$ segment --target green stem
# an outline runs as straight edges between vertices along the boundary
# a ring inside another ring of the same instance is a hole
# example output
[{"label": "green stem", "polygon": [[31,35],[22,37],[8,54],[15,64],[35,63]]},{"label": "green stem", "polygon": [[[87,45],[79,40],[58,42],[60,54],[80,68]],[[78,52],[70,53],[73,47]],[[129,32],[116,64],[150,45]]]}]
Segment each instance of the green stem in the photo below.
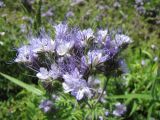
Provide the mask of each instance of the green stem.
[{"label": "green stem", "polygon": [[103,89],[96,102],[95,105],[98,103],[103,95],[103,94],[106,89],[109,79],[107,77],[107,80],[105,81]]},{"label": "green stem", "polygon": [[92,108],[92,107],[85,98],[84,102],[88,105],[91,110]]}]

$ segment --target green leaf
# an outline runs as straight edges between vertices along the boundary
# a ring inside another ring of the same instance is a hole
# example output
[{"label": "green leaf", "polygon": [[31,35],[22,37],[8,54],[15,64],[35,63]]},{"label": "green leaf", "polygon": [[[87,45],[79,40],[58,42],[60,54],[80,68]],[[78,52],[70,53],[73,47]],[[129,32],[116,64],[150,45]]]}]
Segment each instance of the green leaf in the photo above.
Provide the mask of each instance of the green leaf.
[{"label": "green leaf", "polygon": [[143,50],[142,53],[146,55],[152,60],[153,58],[152,54],[151,54],[147,51]]},{"label": "green leaf", "polygon": [[154,105],[153,103],[152,103],[149,108],[147,118],[147,120],[150,120],[152,112]]},{"label": "green leaf", "polygon": [[120,95],[108,96],[107,99],[142,99],[151,100],[152,98],[150,95],[146,94],[128,94],[126,95]]},{"label": "green leaf", "polygon": [[133,105],[132,109],[129,115],[130,116],[135,112],[138,106],[136,102],[134,102]]},{"label": "green leaf", "polygon": [[26,90],[31,92],[37,95],[42,95],[45,93],[40,90],[36,88],[21,81],[8,75],[1,73],[0,74],[1,75],[12,82],[20,86],[21,87],[26,89]]}]

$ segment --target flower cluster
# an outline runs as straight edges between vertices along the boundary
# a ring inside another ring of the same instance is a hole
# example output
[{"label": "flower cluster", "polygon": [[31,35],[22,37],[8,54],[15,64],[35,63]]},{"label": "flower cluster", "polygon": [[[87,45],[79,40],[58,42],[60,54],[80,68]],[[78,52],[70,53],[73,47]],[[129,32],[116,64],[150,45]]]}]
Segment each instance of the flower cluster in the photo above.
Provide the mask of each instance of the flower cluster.
[{"label": "flower cluster", "polygon": [[44,82],[47,81],[52,81],[56,80],[61,82],[65,93],[69,93],[74,96],[75,96],[77,100],[81,100],[85,97],[92,98],[94,91],[92,87],[94,87],[93,83],[97,84],[96,80],[93,76],[100,71],[99,67],[105,67],[106,63],[107,62],[114,58],[121,49],[128,44],[132,42],[130,38],[126,35],[120,34],[111,35],[107,29],[103,30],[98,30],[95,32],[90,28],[82,30],[75,28],[72,29],[66,24],[61,23],[52,27],[55,29],[55,35],[54,39],[53,39],[43,31],[38,37],[30,37],[27,45],[25,45],[17,49],[18,53],[17,57],[14,62],[23,63],[28,65],[37,71],[37,77]]}]

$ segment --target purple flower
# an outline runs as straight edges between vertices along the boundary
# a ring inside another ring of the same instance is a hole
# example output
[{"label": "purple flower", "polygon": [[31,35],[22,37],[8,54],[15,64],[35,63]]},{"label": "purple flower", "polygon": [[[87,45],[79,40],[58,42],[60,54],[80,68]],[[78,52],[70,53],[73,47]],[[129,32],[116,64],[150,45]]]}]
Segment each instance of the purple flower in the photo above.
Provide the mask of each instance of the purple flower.
[{"label": "purple flower", "polygon": [[112,45],[116,47],[117,45],[117,47],[121,47],[122,45],[131,43],[132,41],[128,36],[121,34],[123,35],[119,34],[117,34],[116,33],[115,38],[116,39],[112,40]]},{"label": "purple flower", "polygon": [[62,38],[61,37],[66,35],[68,31],[68,26],[69,25],[65,24],[60,23],[60,24],[54,26],[55,31],[55,35],[56,39],[58,38]]},{"label": "purple flower", "polygon": [[55,47],[54,42],[49,36],[44,33],[40,33],[43,35],[40,37],[36,38],[32,37],[34,38],[31,38],[30,43],[30,47],[31,45],[32,50],[34,53],[47,52],[54,52]]},{"label": "purple flower", "polygon": [[95,36],[92,34],[94,33],[92,29],[90,28],[83,30],[82,33],[86,39],[88,39]]},{"label": "purple flower", "polygon": [[137,12],[141,15],[144,15],[146,12],[146,10],[144,6],[136,6],[136,8]]},{"label": "purple flower", "polygon": [[43,67],[41,67],[39,71],[36,75],[39,79],[44,80],[49,79],[50,78],[49,73],[47,69]]},{"label": "purple flower", "polygon": [[109,111],[107,110],[106,109],[105,114],[106,117],[109,116]]},{"label": "purple flower", "polygon": [[[99,88],[100,81],[96,79],[96,75],[100,72],[109,72],[108,68],[110,67],[110,62],[105,62],[108,61],[118,53],[123,46],[132,42],[129,37],[121,34],[116,34],[114,40],[111,39],[111,35],[108,35],[108,29],[102,30],[98,30],[95,35],[94,31],[90,28],[82,30],[76,28],[70,29],[67,24],[60,23],[60,24],[54,26],[55,36],[54,40],[48,35],[42,31],[38,37],[31,37],[29,41],[28,45],[23,46],[17,50],[18,52],[17,59],[16,57],[15,62],[32,62],[32,69],[34,69],[38,66],[39,70],[36,75],[43,82],[54,80],[60,80],[63,82],[62,85],[64,89],[64,92],[69,93],[74,96],[77,100],[81,100],[85,97],[91,98],[94,91],[97,91],[97,94],[102,94],[93,88]],[[43,111],[47,111],[51,108],[47,106]],[[103,95],[100,100],[101,102],[105,102]],[[118,64],[124,66],[122,62]],[[111,63],[117,62],[116,60]],[[117,111],[115,110],[114,115]]]},{"label": "purple flower", "polygon": [[77,100],[81,100],[85,95],[89,97],[93,96],[92,95],[90,90],[87,85],[86,81],[83,79],[82,80],[82,76],[79,72],[77,68],[75,68],[75,70],[70,74],[67,73],[63,75],[63,78],[65,82],[62,84],[64,89],[64,92],[69,93],[67,92],[71,92],[72,95],[76,97]]},{"label": "purple flower", "polygon": [[78,82],[82,77],[82,76],[79,72],[77,68],[75,68],[74,71],[73,70],[70,74],[68,73],[64,74],[63,77],[66,83],[74,82]]},{"label": "purple flower", "polygon": [[99,120],[103,120],[103,117],[101,116],[99,116]]},{"label": "purple flower", "polygon": [[53,27],[55,27],[55,34],[56,32],[55,41],[55,49],[58,55],[62,56],[65,55],[69,54],[70,49],[73,48],[75,41],[73,38],[74,34],[73,35],[72,31],[69,31],[68,26],[67,24],[62,24],[62,23]]},{"label": "purple flower", "polygon": [[39,106],[40,110],[41,108],[45,113],[51,110],[51,109],[53,105],[52,101],[48,100],[42,100]]},{"label": "purple flower", "polygon": [[129,70],[126,63],[123,59],[120,59],[118,62],[118,63],[123,74],[125,74],[129,72]]},{"label": "purple flower", "polygon": [[73,12],[72,11],[68,11],[66,14],[67,19],[69,17],[74,17],[75,16]]},{"label": "purple flower", "polygon": [[13,61],[18,62],[22,62],[27,63],[28,62],[32,62],[33,58],[37,57],[37,55],[32,52],[30,46],[26,45],[21,47],[17,50],[18,52],[17,58]]},{"label": "purple flower", "polygon": [[78,68],[78,63],[79,65],[78,61],[79,62],[77,58],[73,56],[69,55],[71,56],[60,57],[58,60],[58,65],[61,71],[61,73],[65,74],[67,73],[71,73],[76,69],[74,68]]},{"label": "purple flower", "polygon": [[52,64],[51,66],[51,70],[49,72],[49,76],[53,79],[57,79],[61,74],[61,72],[59,68],[56,64]]},{"label": "purple flower", "polygon": [[100,80],[96,78],[93,76],[89,76],[88,81],[88,86],[92,88],[98,86],[100,84]]},{"label": "purple flower", "polygon": [[99,30],[97,33],[97,35],[102,37],[103,39],[107,36],[108,32],[108,29],[104,29],[106,30]]},{"label": "purple flower", "polygon": [[86,46],[87,45],[90,38],[94,38],[93,32],[94,33],[92,29],[91,28],[87,28],[89,29],[86,29],[82,31],[80,30],[79,32],[78,30],[77,37],[80,41],[82,46]]},{"label": "purple flower", "polygon": [[126,111],[127,110],[126,106],[118,102],[118,103],[115,104],[116,109],[113,111],[113,115],[118,116],[119,116],[123,115]]},{"label": "purple flower", "polygon": [[42,14],[42,17],[50,17],[54,15],[53,13],[53,9],[51,7],[49,10]]},{"label": "purple flower", "polygon": [[98,30],[97,35],[97,40],[96,38],[95,42],[101,45],[104,45],[105,44],[107,39],[106,39],[108,32],[108,30],[106,29],[104,30]]},{"label": "purple flower", "polygon": [[0,1],[0,8],[3,7],[5,7],[5,5],[3,1]]},{"label": "purple flower", "polygon": [[38,73],[36,75],[39,79],[44,80],[52,78],[54,80],[58,78],[59,76],[60,78],[61,72],[61,71],[57,64],[53,64],[52,63],[51,68],[50,70],[45,69],[47,68],[42,67],[40,68]]},{"label": "purple flower", "polygon": [[80,69],[82,72],[82,73],[86,72],[87,68],[89,67],[88,64],[86,57],[87,56],[82,56],[81,59],[80,65]]},{"label": "purple flower", "polygon": [[73,46],[74,45],[74,41],[66,41],[60,40],[56,40],[56,50],[57,54],[61,56],[66,55]]},{"label": "purple flower", "polygon": [[100,61],[100,60],[102,57],[102,52],[98,51],[89,51],[87,55],[88,59],[87,57],[88,63],[88,64],[92,64],[97,65]]},{"label": "purple flower", "polygon": [[89,51],[87,54],[87,56],[83,56],[82,59],[82,60],[87,63],[84,64],[95,66],[106,61],[107,60],[109,56],[106,54],[107,55],[103,55],[103,50],[92,50],[94,51]]}]

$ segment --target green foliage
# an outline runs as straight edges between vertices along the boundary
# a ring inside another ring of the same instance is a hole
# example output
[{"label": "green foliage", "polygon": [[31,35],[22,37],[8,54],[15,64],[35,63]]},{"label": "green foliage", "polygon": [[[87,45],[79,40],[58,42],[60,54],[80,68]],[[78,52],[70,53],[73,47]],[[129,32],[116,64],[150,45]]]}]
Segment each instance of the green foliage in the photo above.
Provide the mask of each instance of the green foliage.
[{"label": "green foliage", "polygon": [[21,92],[14,97],[15,98],[10,98],[9,100],[4,102],[0,102],[0,108],[1,112],[0,115],[0,119],[7,120],[23,120],[21,119],[26,120],[47,120],[47,119],[40,109],[39,110],[38,105],[39,103],[41,98],[38,97],[33,94],[29,93],[28,93],[25,91],[21,91]]}]

